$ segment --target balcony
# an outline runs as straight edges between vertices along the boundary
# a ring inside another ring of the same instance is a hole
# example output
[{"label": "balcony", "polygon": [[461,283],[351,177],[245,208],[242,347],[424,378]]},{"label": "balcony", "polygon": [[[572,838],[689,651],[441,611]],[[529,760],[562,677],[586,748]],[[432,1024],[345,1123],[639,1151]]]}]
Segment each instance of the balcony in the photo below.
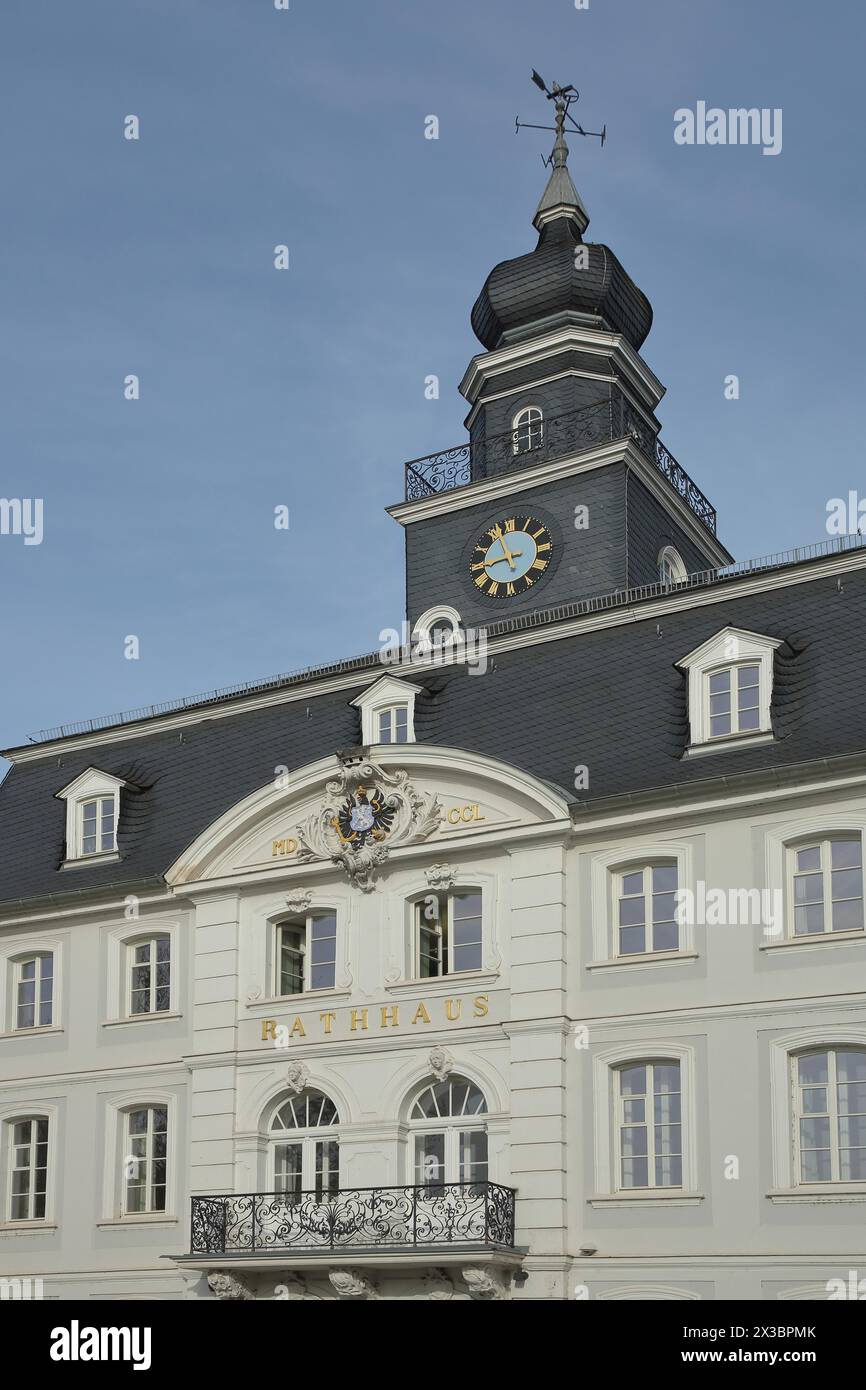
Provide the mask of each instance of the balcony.
[{"label": "balcony", "polygon": [[514,1250],[515,1190],[486,1182],[379,1188],[341,1189],[327,1198],[308,1191],[293,1196],[283,1193],[233,1194],[191,1198],[191,1236],[189,1260],[200,1261],[230,1257],[278,1257],[293,1254],[316,1257],[337,1253],[354,1258],[361,1255],[510,1252]]},{"label": "balcony", "polygon": [[706,497],[620,392],[613,390],[609,398],[544,421],[539,438],[529,446],[514,430],[485,439],[473,445],[469,442],[405,463],[405,496],[407,501],[418,500],[517,468],[521,469],[554,460],[615,439],[631,438],[646,457],[685,501],[693,513],[712,535],[716,535],[716,512]]}]

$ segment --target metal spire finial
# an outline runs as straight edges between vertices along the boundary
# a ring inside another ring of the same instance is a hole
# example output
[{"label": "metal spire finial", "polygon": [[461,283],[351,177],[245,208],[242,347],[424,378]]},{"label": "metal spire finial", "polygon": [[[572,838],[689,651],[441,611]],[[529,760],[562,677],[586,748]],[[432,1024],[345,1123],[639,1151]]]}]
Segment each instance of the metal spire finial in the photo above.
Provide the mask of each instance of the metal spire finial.
[{"label": "metal spire finial", "polygon": [[535,227],[540,231],[545,222],[564,216],[569,216],[578,224],[581,234],[589,223],[589,217],[574,185],[567,167],[569,150],[565,138],[566,121],[580,136],[599,138],[603,147],[606,137],[606,126],[599,132],[585,131],[571,114],[570,109],[579,99],[579,93],[573,85],[562,86],[555,81],[549,89],[540,74],[533,69],[532,80],[555,105],[555,125],[551,126],[523,123],[516,119],[516,131],[525,128],[553,130],[556,137],[551,155],[542,161],[551,169],[551,174],[533,219]]}]

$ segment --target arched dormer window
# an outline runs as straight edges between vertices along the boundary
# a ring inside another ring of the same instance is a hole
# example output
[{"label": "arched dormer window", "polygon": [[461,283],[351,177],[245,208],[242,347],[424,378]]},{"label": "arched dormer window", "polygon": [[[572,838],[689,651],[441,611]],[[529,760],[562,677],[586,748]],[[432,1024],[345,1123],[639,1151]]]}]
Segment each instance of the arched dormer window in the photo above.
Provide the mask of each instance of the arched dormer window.
[{"label": "arched dormer window", "polygon": [[425,1187],[446,1184],[473,1184],[486,1182],[488,1178],[488,1140],[486,1124],[487,1103],[482,1091],[465,1077],[452,1076],[447,1079],[426,1084],[416,1096],[410,1108],[409,1121],[413,1133],[412,1156],[414,1184]]},{"label": "arched dormer window", "polygon": [[658,558],[658,573],[660,583],[669,586],[685,582],[688,578],[688,573],[685,564],[676,549],[671,546],[665,546],[660,552]]},{"label": "arched dormer window", "polygon": [[534,406],[522,408],[514,417],[512,423],[512,448],[515,455],[521,454],[539,448],[543,442],[543,414],[541,409]]},{"label": "arched dormer window", "polygon": [[270,1164],[274,1192],[292,1201],[300,1201],[303,1194],[313,1193],[317,1202],[335,1195],[339,1189],[339,1138],[336,1130],[339,1124],[339,1115],[336,1105],[322,1092],[313,1088],[308,1088],[280,1102],[273,1114],[269,1127]]}]

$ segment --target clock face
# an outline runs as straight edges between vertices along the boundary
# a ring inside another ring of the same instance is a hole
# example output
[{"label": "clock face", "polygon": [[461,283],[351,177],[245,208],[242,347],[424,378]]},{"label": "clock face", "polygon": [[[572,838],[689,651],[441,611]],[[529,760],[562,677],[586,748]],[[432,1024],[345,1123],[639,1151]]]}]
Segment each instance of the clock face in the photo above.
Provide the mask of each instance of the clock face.
[{"label": "clock face", "polygon": [[553,541],[548,526],[530,515],[518,513],[495,523],[478,538],[469,558],[469,575],[477,591],[489,598],[511,598],[523,594],[538,582],[550,565],[554,551]]}]

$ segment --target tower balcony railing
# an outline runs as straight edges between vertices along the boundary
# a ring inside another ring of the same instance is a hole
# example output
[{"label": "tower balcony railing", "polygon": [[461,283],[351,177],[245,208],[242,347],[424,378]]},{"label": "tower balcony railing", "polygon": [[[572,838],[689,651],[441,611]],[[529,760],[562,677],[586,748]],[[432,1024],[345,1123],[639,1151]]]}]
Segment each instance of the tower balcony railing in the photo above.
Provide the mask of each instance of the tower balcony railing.
[{"label": "tower balcony railing", "polygon": [[405,466],[405,500],[417,500],[515,469],[541,464],[607,441],[630,437],[678,493],[709,532],[716,534],[716,512],[707,498],[620,391],[613,391],[610,397],[520,429],[457,446],[407,462]]},{"label": "tower balcony railing", "polygon": [[293,1251],[324,1254],[330,1251],[378,1252],[437,1249],[514,1249],[515,1190],[488,1182],[376,1188],[341,1189],[328,1195],[314,1192],[233,1194],[191,1197],[191,1257],[248,1256]]}]

